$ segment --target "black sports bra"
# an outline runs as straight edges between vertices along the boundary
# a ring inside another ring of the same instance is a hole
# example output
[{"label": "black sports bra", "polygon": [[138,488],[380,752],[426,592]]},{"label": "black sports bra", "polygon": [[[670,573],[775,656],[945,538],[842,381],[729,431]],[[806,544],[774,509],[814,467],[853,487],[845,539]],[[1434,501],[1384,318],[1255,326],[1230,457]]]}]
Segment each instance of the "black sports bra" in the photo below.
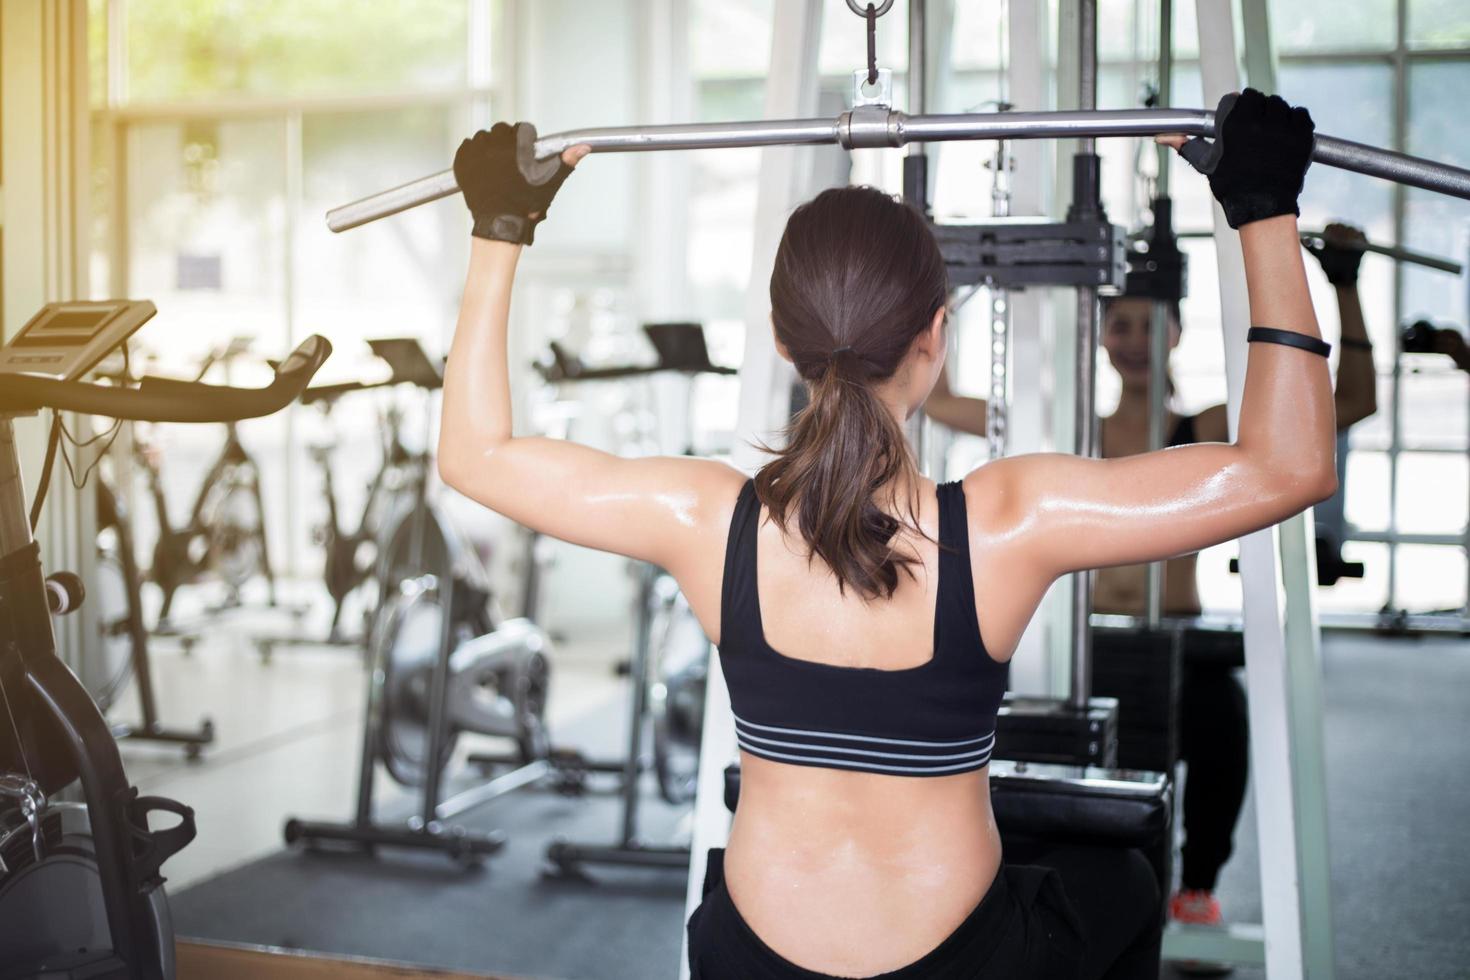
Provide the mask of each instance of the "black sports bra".
[{"label": "black sports bra", "polygon": [[1007,684],[1008,666],[990,658],[980,637],[969,552],[964,492],[959,482],[938,486],[940,552],[932,659],[917,667],[894,670],[841,666],[787,657],[765,641],[757,584],[757,544],[761,507],[752,482],[746,482],[738,499],[729,530],[722,591],[720,659],[730,694],[739,747],[754,756],[781,763],[906,776],[940,776],[976,770],[988,765],[994,740],[996,713]]}]

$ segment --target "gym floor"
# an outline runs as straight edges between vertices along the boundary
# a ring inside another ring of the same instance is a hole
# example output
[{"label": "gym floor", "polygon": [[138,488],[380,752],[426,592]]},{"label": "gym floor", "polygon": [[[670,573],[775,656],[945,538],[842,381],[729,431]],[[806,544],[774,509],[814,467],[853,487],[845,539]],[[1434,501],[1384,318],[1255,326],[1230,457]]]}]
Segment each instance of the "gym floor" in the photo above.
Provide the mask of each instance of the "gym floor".
[{"label": "gym floor", "polygon": [[[168,724],[187,725],[206,715],[215,719],[217,742],[194,764],[167,747],[123,743],[128,770],[143,792],[169,795],[196,807],[199,837],[165,868],[180,935],[317,949],[515,976],[635,978],[675,976],[683,902],[684,876],[672,872],[595,870],[587,881],[546,878],[540,855],[554,836],[606,841],[617,832],[617,802],[604,793],[574,799],[538,791],[519,793],[468,815],[467,826],[505,828],[512,843],[481,872],[464,873],[437,855],[382,854],[377,859],[284,853],[280,830],[287,816],[344,818],[354,805],[364,684],[360,659],[348,648],[289,646],[263,664],[248,636],[280,629],[272,613],[230,618],[205,635],[189,656],[164,638],[155,642],[160,713]],[[1405,640],[1330,634],[1324,641],[1332,871],[1339,978],[1402,977],[1411,962],[1415,978],[1464,978],[1463,924],[1470,912],[1470,856],[1456,830],[1470,805],[1470,717],[1460,693],[1470,688],[1470,645],[1461,640]],[[626,645],[621,636],[572,638],[559,646],[549,713],[554,731],[593,754],[615,756],[624,742],[625,686],[609,669]],[[1248,802],[1219,892],[1228,919],[1260,921],[1253,806]],[[649,801],[644,829],[653,843],[683,833],[681,813]],[[412,800],[385,779],[379,787],[382,812],[405,812]],[[125,721],[134,702],[129,692],[114,715]],[[1239,969],[1240,980],[1264,977],[1262,970]]]}]

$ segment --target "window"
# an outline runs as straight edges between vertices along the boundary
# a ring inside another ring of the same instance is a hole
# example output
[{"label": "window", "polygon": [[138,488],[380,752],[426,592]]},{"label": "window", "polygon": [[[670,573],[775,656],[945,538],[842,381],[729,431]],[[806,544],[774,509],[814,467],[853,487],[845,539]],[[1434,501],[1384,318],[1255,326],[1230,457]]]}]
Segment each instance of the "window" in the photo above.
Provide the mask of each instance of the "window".
[{"label": "window", "polygon": [[[443,168],[463,134],[487,117],[492,99],[494,0],[441,0],[372,4],[343,0],[233,2],[229,0],[89,0],[94,150],[94,292],[153,298],[160,310],[142,341],[157,353],[161,369],[180,374],[235,335],[251,335],[256,357],[278,356],[313,331],[329,336],[336,347],[321,380],[343,380],[365,370],[368,337],[416,336],[431,353],[443,353],[454,318],[467,244],[448,224],[463,225],[458,209],[433,205],[342,237],[327,232],[322,215],[331,206]],[[317,550],[301,547],[321,515],[316,466],[306,457],[307,444],[336,436],[372,443],[373,412],[337,412],[329,427],[318,412],[297,410],[241,426],[242,438],[259,459],[284,458],[286,466],[265,466],[265,507],[274,563],[296,571]],[[164,427],[170,471],[202,474],[219,443],[210,427]],[[377,462],[373,458],[342,458],[338,484],[349,498]]]},{"label": "window", "polygon": [[214,101],[226,97],[296,97],[312,95],[402,94],[406,92],[440,91],[467,86],[469,76],[468,36],[471,5],[462,0],[415,0],[411,3],[363,3],[358,0],[253,0],[248,4],[227,0],[128,0],[122,14],[127,99],[138,102]]}]

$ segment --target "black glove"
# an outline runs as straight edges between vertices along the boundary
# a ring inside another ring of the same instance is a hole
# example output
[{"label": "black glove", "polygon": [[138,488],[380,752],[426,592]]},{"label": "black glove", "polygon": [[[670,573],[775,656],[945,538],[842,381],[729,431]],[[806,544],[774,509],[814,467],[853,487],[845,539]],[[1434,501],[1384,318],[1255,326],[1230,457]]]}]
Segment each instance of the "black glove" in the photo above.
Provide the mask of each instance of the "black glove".
[{"label": "black glove", "polygon": [[1300,215],[1297,203],[1313,148],[1315,128],[1307,109],[1290,107],[1283,99],[1248,88],[1241,93],[1224,95],[1215,113],[1216,137],[1212,143],[1197,137],[1187,142],[1179,152],[1199,171],[1208,175],[1212,192],[1222,206],[1229,226],[1236,229],[1247,223],[1285,214]]},{"label": "black glove", "polygon": [[1366,238],[1360,230],[1346,224],[1332,223],[1327,226],[1320,239],[1313,239],[1307,247],[1309,252],[1319,261],[1329,282],[1336,286],[1355,286],[1358,280],[1359,265],[1365,250]]},{"label": "black glove", "polygon": [[529,245],[533,243],[535,225],[544,219],[554,196],[573,168],[557,156],[537,161],[534,155],[536,132],[533,124],[521,122],[513,126],[502,122],[463,141],[455,155],[453,172],[474,220],[472,234],[477,237]]}]

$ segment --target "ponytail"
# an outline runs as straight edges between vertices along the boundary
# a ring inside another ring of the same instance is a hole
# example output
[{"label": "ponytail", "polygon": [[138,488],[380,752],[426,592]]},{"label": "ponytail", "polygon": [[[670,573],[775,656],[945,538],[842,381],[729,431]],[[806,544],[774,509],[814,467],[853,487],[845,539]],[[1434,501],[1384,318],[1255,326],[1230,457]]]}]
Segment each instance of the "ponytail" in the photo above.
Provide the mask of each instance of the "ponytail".
[{"label": "ponytail", "polygon": [[900,569],[911,575],[917,557],[894,550],[894,539],[906,522],[917,529],[917,500],[912,495],[905,505],[910,521],[902,522],[889,511],[899,512],[898,487],[916,488],[919,475],[902,428],[868,383],[851,377],[852,358],[838,355],[810,385],[810,402],[786,427],[786,447],[754,477],[757,495],[783,533],[794,529],[815,555],[831,569],[842,591],[851,586],[863,598],[890,597],[898,587]]},{"label": "ponytail", "polygon": [[783,533],[795,533],[833,573],[842,592],[851,587],[864,599],[889,598],[921,559],[910,549],[896,547],[904,529],[923,535],[918,518],[918,470],[899,421],[878,395],[877,386],[894,377],[918,338],[946,303],[948,287],[944,259],[922,213],[886,194],[866,186],[829,189],[793,211],[781,239],[771,279],[772,321],[776,336],[809,388],[810,402],[785,428],[786,443],[755,476],[756,494]]}]

